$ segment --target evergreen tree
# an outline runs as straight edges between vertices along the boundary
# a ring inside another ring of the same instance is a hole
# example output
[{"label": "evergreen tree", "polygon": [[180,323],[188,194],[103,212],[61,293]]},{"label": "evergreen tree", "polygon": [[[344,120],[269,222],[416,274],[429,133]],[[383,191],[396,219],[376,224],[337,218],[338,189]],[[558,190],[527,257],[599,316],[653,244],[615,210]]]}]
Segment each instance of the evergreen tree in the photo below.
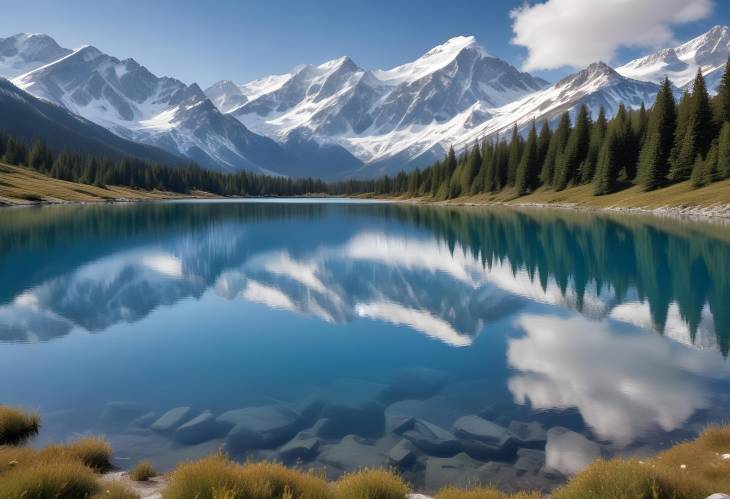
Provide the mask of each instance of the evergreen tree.
[{"label": "evergreen tree", "polygon": [[541,168],[544,163],[548,150],[552,136],[552,132],[549,125],[548,121],[544,120],[541,127],[540,132],[538,139],[538,148],[537,146],[538,154],[538,164]]},{"label": "evergreen tree", "polygon": [[701,187],[707,185],[716,179],[717,175],[718,157],[718,141],[714,140],[708,152],[707,157],[703,160],[698,154],[691,175],[691,182],[694,187]]},{"label": "evergreen tree", "polygon": [[452,146],[451,145],[447,154],[446,163],[446,178],[443,180],[447,181],[450,180],[452,176],[458,165],[456,155]]},{"label": "evergreen tree", "polygon": [[14,165],[25,165],[27,161],[26,157],[27,155],[27,151],[25,145],[11,137],[8,140],[5,147],[5,151],[3,157],[4,162]]},{"label": "evergreen tree", "polygon": [[585,160],[580,167],[580,179],[582,183],[590,183],[593,179],[598,161],[599,154],[606,135],[607,127],[607,122],[605,114],[605,109],[601,106],[598,117],[596,121],[591,128],[591,134],[588,149]]},{"label": "evergreen tree", "polygon": [[670,168],[674,163],[679,155],[679,154],[684,138],[690,113],[691,97],[689,91],[685,90],[676,108],[676,124],[674,132],[674,136],[672,150],[670,154]]},{"label": "evergreen tree", "polygon": [[695,120],[694,116],[690,116],[686,126],[686,130],[682,141],[679,147],[679,151],[676,158],[671,167],[669,177],[673,182],[677,182],[685,180],[689,178],[695,162],[696,157],[699,153],[697,145]]},{"label": "evergreen tree", "polygon": [[670,156],[674,139],[674,132],[677,118],[675,104],[670,81],[665,78],[659,91],[654,105],[651,111],[647,128],[647,135],[639,157],[638,178],[639,183],[646,192],[661,186],[666,180],[669,170]]},{"label": "evergreen tree", "polygon": [[609,128],[607,135],[600,152],[596,173],[594,179],[594,195],[601,195],[608,194],[617,190],[618,184],[618,179],[621,168],[620,160],[621,128],[614,122]]},{"label": "evergreen tree", "polygon": [[492,191],[498,191],[504,188],[507,184],[507,171],[509,154],[509,144],[505,141],[500,141],[495,153],[494,166],[494,181]]},{"label": "evergreen tree", "polygon": [[698,70],[697,74],[693,83],[691,98],[690,113],[690,119],[693,119],[695,140],[698,154],[704,157],[708,151],[714,136],[714,131],[713,114],[710,102],[709,96],[701,70]]},{"label": "evergreen tree", "polygon": [[565,189],[568,185],[576,180],[579,166],[585,159],[588,150],[590,139],[591,124],[586,105],[584,103],[580,108],[575,125],[570,134],[565,150],[556,166],[554,185],[555,190],[560,190]]},{"label": "evergreen tree", "polygon": [[507,166],[507,186],[511,187],[515,185],[517,169],[522,156],[523,146],[523,141],[518,132],[516,123],[513,128],[509,146],[509,152]]},{"label": "evergreen tree", "polygon": [[471,193],[474,179],[479,172],[482,162],[480,147],[475,143],[466,161],[460,175],[460,187],[461,185],[460,194],[463,195],[467,195]]},{"label": "evergreen tree", "polygon": [[730,57],[729,55],[725,68],[718,91],[718,92],[713,101],[715,123],[718,127],[722,126],[725,122],[730,121]]},{"label": "evergreen tree", "polygon": [[569,137],[571,125],[569,114],[566,112],[562,114],[558,127],[552,137],[546,155],[545,160],[541,168],[540,179],[542,183],[548,186],[552,186],[554,177],[556,164],[559,155],[564,149]]},{"label": "evergreen tree", "polygon": [[522,195],[526,194],[537,187],[539,180],[538,143],[536,128],[534,121],[529,132],[527,141],[524,148],[522,157],[517,169],[517,173],[515,185],[518,195]]},{"label": "evergreen tree", "polygon": [[718,140],[718,160],[717,164],[718,176],[720,178],[730,178],[730,122],[726,121],[722,126]]},{"label": "evergreen tree", "polygon": [[625,182],[630,181],[636,176],[636,165],[638,152],[636,146],[636,138],[634,133],[630,116],[622,102],[619,107],[616,115],[612,121],[612,125],[616,130],[616,135],[618,142],[618,162],[620,166],[619,178]]},{"label": "evergreen tree", "polygon": [[493,152],[493,144],[486,140],[483,142],[481,155],[482,161],[479,170],[472,183],[471,192],[475,194],[483,192],[487,192],[486,188],[487,178],[492,160]]}]

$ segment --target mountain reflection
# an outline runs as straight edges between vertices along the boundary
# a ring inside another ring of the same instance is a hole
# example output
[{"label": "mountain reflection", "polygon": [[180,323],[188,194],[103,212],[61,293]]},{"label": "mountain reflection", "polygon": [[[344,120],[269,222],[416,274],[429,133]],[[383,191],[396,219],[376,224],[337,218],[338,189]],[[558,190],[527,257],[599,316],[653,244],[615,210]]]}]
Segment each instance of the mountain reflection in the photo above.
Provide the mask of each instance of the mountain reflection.
[{"label": "mountain reflection", "polygon": [[[615,320],[658,331],[677,341],[703,348],[720,349],[726,356],[730,329],[730,246],[726,229],[703,230],[703,225],[665,223],[654,219],[624,218],[538,211],[492,210],[464,210],[385,205],[286,205],[246,203],[172,204],[80,210],[71,218],[62,211],[41,213],[44,219],[21,222],[32,213],[0,224],[0,234],[4,239],[0,269],[7,276],[2,293],[10,299],[0,307],[0,341],[43,341],[66,335],[75,328],[92,332],[102,331],[117,323],[139,321],[160,306],[169,306],[188,297],[200,298],[209,289],[229,300],[243,299],[341,324],[361,317],[409,327],[413,330],[456,347],[468,346],[483,329],[535,302],[575,310],[590,318]],[[529,389],[523,389],[520,396],[531,400]],[[659,415],[648,419],[671,421]]]}]

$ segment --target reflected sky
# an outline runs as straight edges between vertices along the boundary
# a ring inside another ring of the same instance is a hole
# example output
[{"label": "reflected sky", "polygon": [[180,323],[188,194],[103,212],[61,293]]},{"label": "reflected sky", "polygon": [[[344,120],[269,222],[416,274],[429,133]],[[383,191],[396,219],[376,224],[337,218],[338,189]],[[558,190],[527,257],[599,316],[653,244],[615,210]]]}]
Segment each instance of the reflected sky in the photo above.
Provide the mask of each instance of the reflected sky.
[{"label": "reflected sky", "polygon": [[[397,370],[407,365],[441,371],[455,382],[426,400],[396,402],[439,424],[451,424],[457,415],[490,414],[506,423],[519,418],[568,427],[599,443],[604,454],[663,445],[667,436],[686,436],[723,414],[727,407],[730,262],[730,234],[727,227],[632,217],[621,218],[564,212],[434,208],[378,204],[316,203],[176,203],[7,210],[0,221],[0,388],[4,401],[34,407],[49,415],[48,439],[61,438],[93,428],[110,402],[128,401],[156,413],[180,405],[221,411],[274,400],[300,409],[317,392],[334,399],[350,388],[332,388],[341,378],[388,386]],[[138,458],[150,444],[131,446],[129,436],[120,448]],[[160,446],[153,457],[180,455],[181,450]],[[465,381],[481,387],[464,392]],[[578,441],[569,435],[559,442]]]}]

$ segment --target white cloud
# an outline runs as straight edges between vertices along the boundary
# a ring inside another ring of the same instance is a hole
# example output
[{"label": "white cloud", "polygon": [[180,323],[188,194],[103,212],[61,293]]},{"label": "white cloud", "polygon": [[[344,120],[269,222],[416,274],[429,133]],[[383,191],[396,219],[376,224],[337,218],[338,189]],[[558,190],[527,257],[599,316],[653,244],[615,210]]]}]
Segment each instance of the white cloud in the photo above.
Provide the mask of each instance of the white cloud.
[{"label": "white cloud", "polygon": [[728,379],[730,370],[720,353],[697,351],[653,333],[636,331],[632,334],[615,331],[610,323],[590,321],[581,317],[566,319],[552,316],[524,315],[517,322],[525,333],[525,337],[508,340],[508,364],[522,373],[509,379],[508,387],[519,404],[529,401],[536,409],[577,408],[586,422],[600,438],[627,445],[637,436],[657,428],[669,431],[676,429],[689,419],[695,411],[708,406],[710,394],[706,384],[711,379]]},{"label": "white cloud", "polygon": [[582,67],[599,60],[611,62],[618,47],[657,47],[669,45],[673,42],[672,26],[705,18],[713,11],[713,0],[549,0],[533,5],[527,4],[512,11],[514,37],[512,43],[528,47],[528,57],[524,65],[524,70],[551,69],[567,66]]}]

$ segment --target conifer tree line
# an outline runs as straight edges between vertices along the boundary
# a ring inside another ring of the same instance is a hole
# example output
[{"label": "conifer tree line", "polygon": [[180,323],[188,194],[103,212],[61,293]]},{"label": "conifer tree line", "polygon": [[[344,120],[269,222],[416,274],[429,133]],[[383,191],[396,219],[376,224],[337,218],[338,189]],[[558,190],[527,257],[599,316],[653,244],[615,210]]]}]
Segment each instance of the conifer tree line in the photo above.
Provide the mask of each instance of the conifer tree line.
[{"label": "conifer tree line", "polygon": [[53,153],[42,139],[36,139],[30,146],[12,137],[0,135],[0,161],[13,165],[26,166],[54,178],[99,186],[116,185],[149,190],[155,189],[179,193],[187,193],[198,190],[225,196],[294,196],[312,193],[326,193],[328,186],[324,181],[308,178],[300,179],[254,174],[244,171],[230,174],[206,170],[194,165],[182,166],[169,166],[151,163],[132,158],[112,159],[68,152]]},{"label": "conifer tree line", "polygon": [[568,112],[563,113],[553,130],[546,120],[539,125],[533,121],[525,139],[514,126],[508,139],[486,140],[470,148],[458,158],[452,147],[443,160],[425,169],[397,175],[393,181],[395,192],[418,196],[430,196],[441,199],[513,189],[516,194],[525,195],[543,186],[559,191],[571,186],[590,184],[594,195],[608,194],[638,184],[645,192],[689,179],[695,188],[730,177],[730,78],[727,65],[717,94],[713,99],[709,96],[702,73],[698,71],[691,88],[676,103],[669,78],[664,78],[653,106],[648,111],[643,104],[635,111],[621,104],[615,116],[610,121],[602,107],[594,120],[585,105],[579,107],[573,123]]},{"label": "conifer tree line", "polygon": [[474,194],[493,193],[510,189],[518,195],[525,195],[541,187],[562,190],[570,186],[591,185],[593,194],[602,196],[636,184],[648,191],[689,179],[696,188],[730,177],[730,77],[727,65],[717,95],[710,99],[701,70],[697,74],[691,88],[676,103],[669,78],[664,78],[652,108],[628,109],[622,104],[610,121],[602,107],[594,120],[585,105],[579,106],[574,123],[566,110],[553,130],[546,120],[539,125],[533,121],[525,139],[514,125],[508,139],[484,140],[457,156],[452,146],[444,159],[426,168],[373,179],[330,182],[309,178],[292,178],[253,174],[249,172],[225,173],[206,170],[194,165],[176,167],[150,163],[131,158],[114,160],[64,151],[52,153],[40,138],[30,146],[14,138],[0,135],[0,161],[29,167],[55,178],[96,185],[118,185],[183,193],[198,190],[226,196],[292,196],[312,194],[351,195],[363,194],[423,196],[445,199]]}]

